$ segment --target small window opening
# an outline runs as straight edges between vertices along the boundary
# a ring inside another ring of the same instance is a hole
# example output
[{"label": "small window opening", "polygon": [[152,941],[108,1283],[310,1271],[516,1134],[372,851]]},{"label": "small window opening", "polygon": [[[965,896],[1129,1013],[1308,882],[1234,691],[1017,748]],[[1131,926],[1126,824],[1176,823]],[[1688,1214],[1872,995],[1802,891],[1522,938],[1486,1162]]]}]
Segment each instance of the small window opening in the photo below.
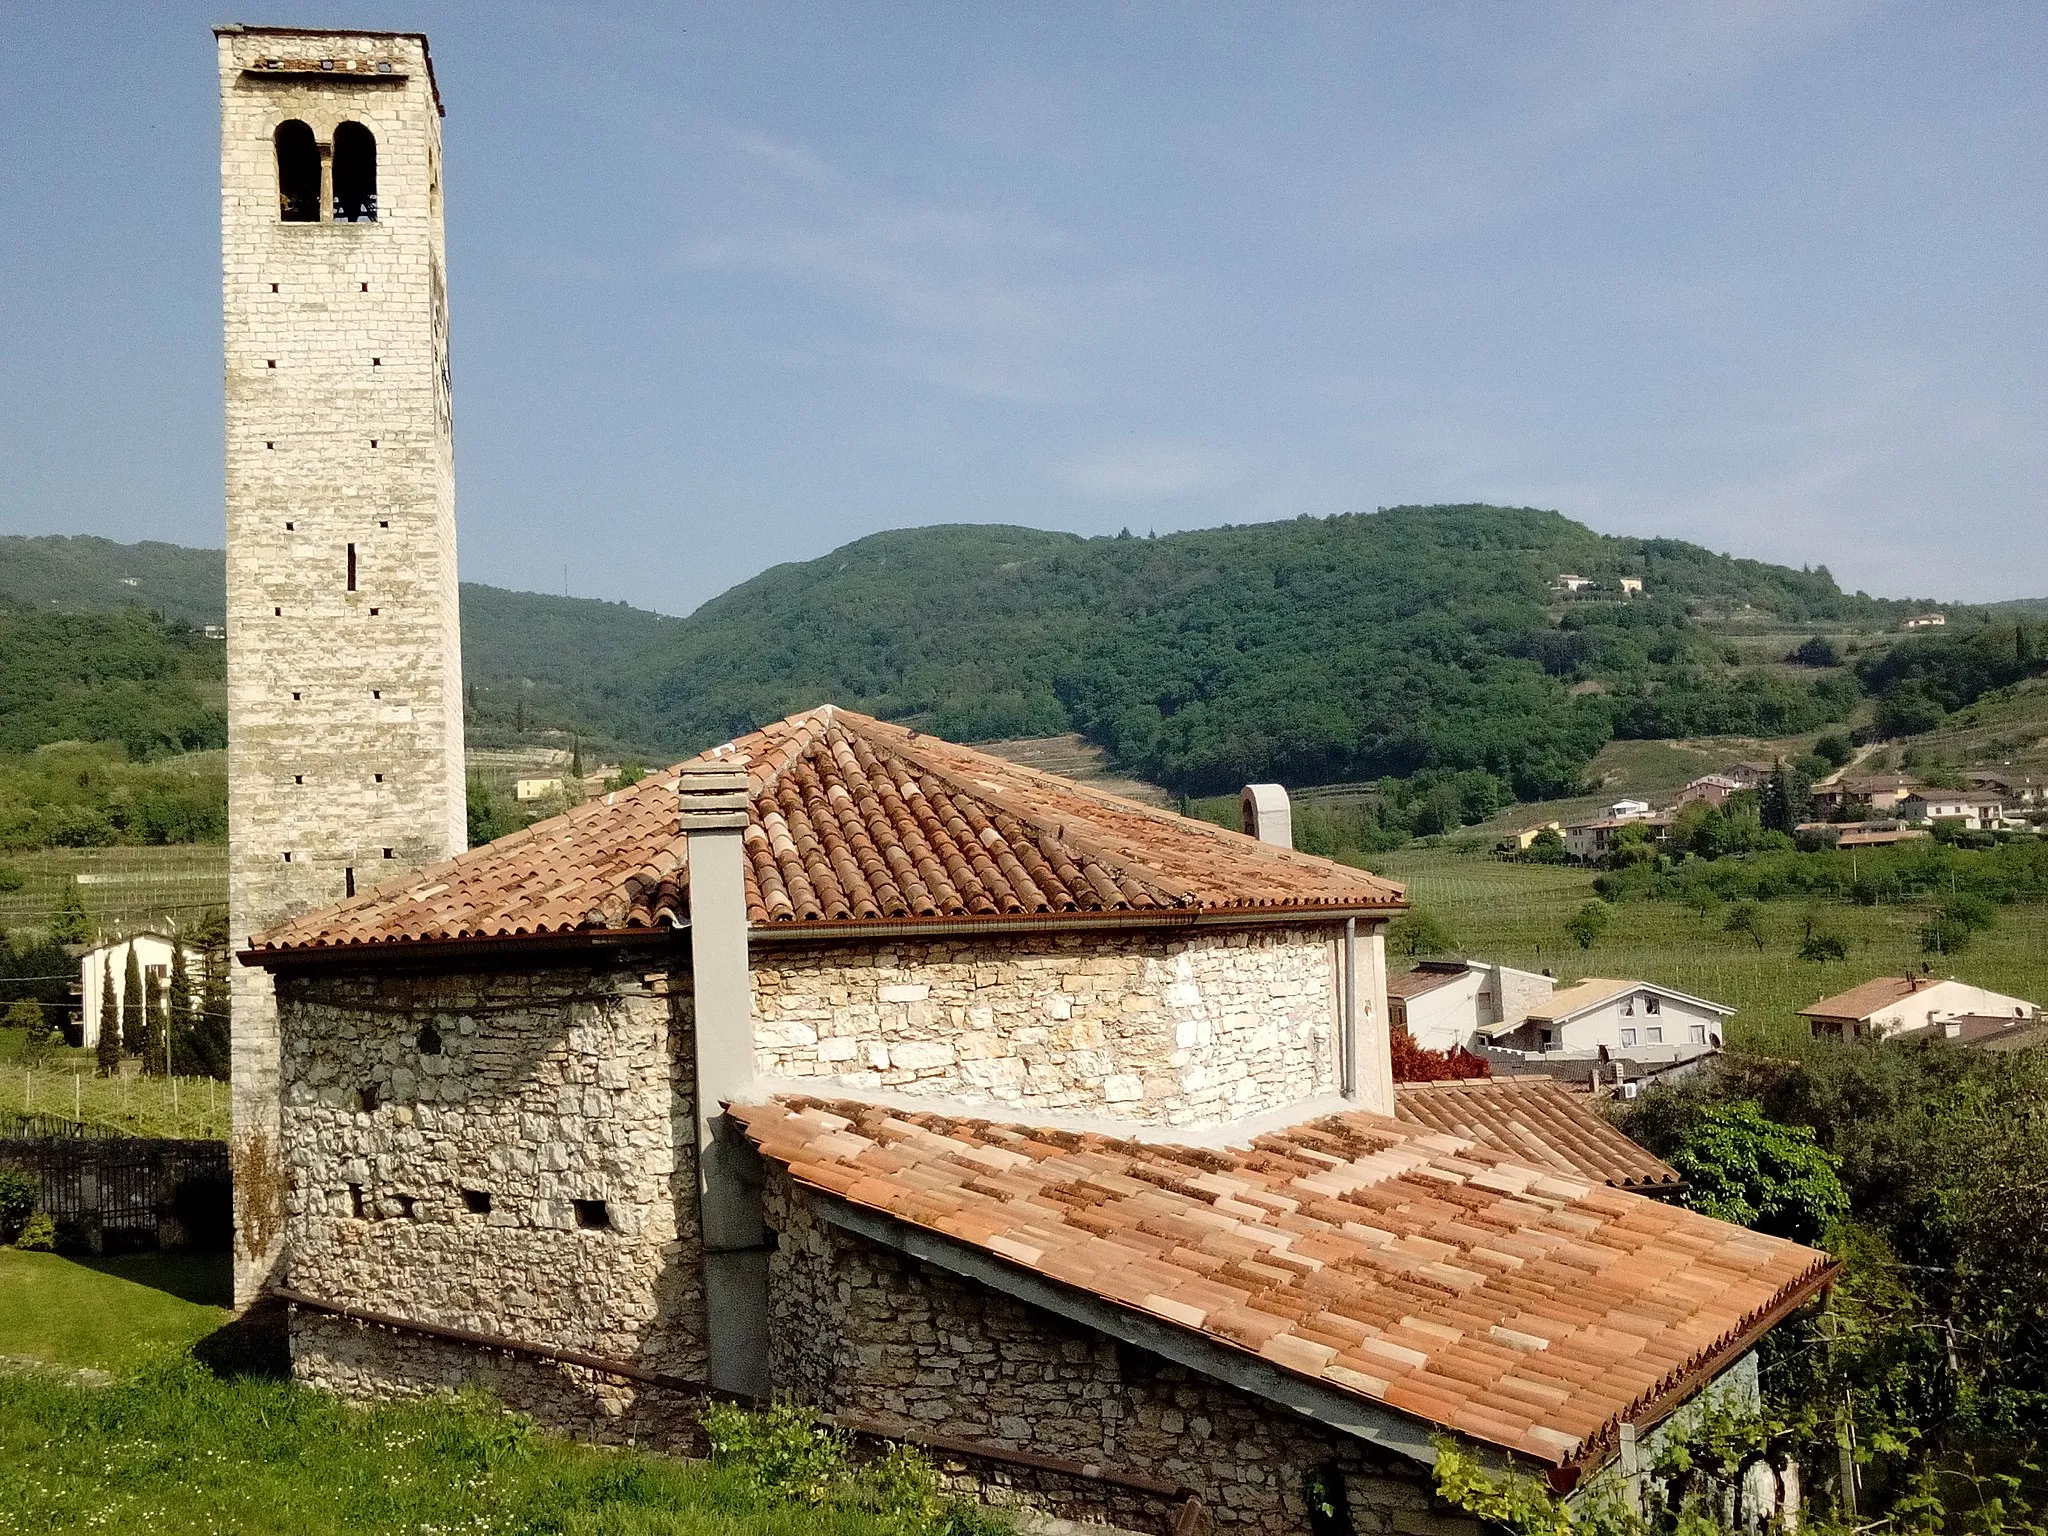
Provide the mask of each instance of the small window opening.
[{"label": "small window opening", "polygon": [[270,283],[270,291],[274,293],[279,292],[279,283]]},{"label": "small window opening", "polygon": [[294,702],[300,701],[302,696],[300,691],[293,691],[291,696]]},{"label": "small window opening", "polygon": [[400,1218],[407,1220],[416,1220],[416,1208],[417,1200],[415,1196],[405,1194],[401,1194],[394,1197],[399,1210]]},{"label": "small window opening", "polygon": [[346,590],[352,592],[357,590],[357,552],[355,543],[351,542],[346,545]]},{"label": "small window opening", "polygon": [[303,774],[294,774],[294,781],[295,785],[303,785],[304,779]]},{"label": "small window opening", "polygon": [[265,360],[269,369],[275,369],[277,366],[277,361],[274,358]]},{"label": "small window opening", "polygon": [[381,357],[373,357],[372,362],[372,367],[381,366]]},{"label": "small window opening", "polygon": [[380,520],[378,524],[380,529],[389,529],[389,520]]},{"label": "small window opening", "polygon": [[1648,1044],[1663,1044],[1663,1031],[1661,1027],[1653,1026],[1646,1030]]},{"label": "small window opening", "polygon": [[[369,445],[373,449],[379,448],[379,439],[371,439]],[[380,526],[388,526],[388,522],[380,522]]]},{"label": "small window opening", "polygon": [[1650,996],[1645,999],[1645,1009],[1648,1014],[1654,1015],[1661,1013],[1661,1000],[1654,996]]},{"label": "small window opening", "polygon": [[366,1219],[367,1214],[365,1197],[362,1185],[358,1183],[350,1183],[348,1187],[351,1204],[351,1213],[354,1219],[361,1220]]},{"label": "small window opening", "polygon": [[[265,446],[267,450],[274,450],[276,443],[272,440],[266,440]],[[290,523],[287,523],[287,528],[291,527]]]},{"label": "small window opening", "polygon": [[295,521],[287,520],[284,525],[286,531],[295,531]]},{"label": "small window opening", "polygon": [[443,1053],[443,1039],[433,1025],[429,1023],[420,1030],[417,1039],[418,1048],[422,1055],[437,1056]]},{"label": "small window opening", "polygon": [[284,851],[282,855],[282,862],[289,863],[293,861],[293,853],[290,851]]},{"label": "small window opening", "polygon": [[377,219],[377,154],[374,134],[360,123],[344,122],[336,127],[333,138],[332,179],[334,199],[333,216],[337,222],[365,222]]},{"label": "small window opening", "polygon": [[387,860],[393,859],[394,855],[394,849],[387,847],[382,850],[382,857]]},{"label": "small window opening", "polygon": [[355,870],[351,867],[347,867],[344,872],[345,878],[345,897],[355,897],[356,891]]},{"label": "small window opening", "polygon": [[1308,1508],[1310,1536],[1355,1536],[1355,1527],[1351,1517],[1345,1476],[1341,1468],[1333,1464],[1325,1464],[1304,1474],[1302,1484],[1303,1498]]},{"label": "small window opening", "polygon": [[572,1201],[577,1227],[585,1229],[605,1229],[611,1226],[607,1203],[604,1199],[577,1199]]},{"label": "small window opening", "polygon": [[373,1083],[361,1085],[357,1096],[359,1106],[362,1112],[373,1113],[378,1105],[379,1096],[377,1086]]},{"label": "small window opening", "polygon": [[373,700],[381,700],[381,689],[373,689],[372,694]]},{"label": "small window opening", "polygon": [[294,119],[280,123],[273,135],[277,168],[281,222],[319,222],[320,180],[319,153],[312,129],[305,122]]},{"label": "small window opening", "polygon": [[381,773],[377,773],[373,776],[374,782],[381,783],[384,781],[384,775]]},{"label": "small window opening", "polygon": [[370,607],[369,612],[370,616],[378,616],[380,612],[379,607]]},{"label": "small window opening", "polygon": [[273,610],[274,616],[282,617],[282,610],[281,606],[275,606]]},{"label": "small window opening", "polygon": [[360,285],[360,291],[364,293],[369,292],[369,284],[363,281]]},{"label": "small window opening", "polygon": [[491,1214],[493,1203],[491,1194],[487,1191],[471,1189],[463,1189],[462,1196],[465,1206],[470,1214],[483,1216]]}]

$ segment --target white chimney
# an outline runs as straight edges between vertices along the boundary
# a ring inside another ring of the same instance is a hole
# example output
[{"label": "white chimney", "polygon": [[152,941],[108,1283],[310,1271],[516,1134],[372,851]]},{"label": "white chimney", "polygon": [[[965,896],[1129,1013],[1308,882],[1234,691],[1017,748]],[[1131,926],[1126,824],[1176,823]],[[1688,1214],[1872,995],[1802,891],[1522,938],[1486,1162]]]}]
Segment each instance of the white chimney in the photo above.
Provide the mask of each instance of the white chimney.
[{"label": "white chimney", "polygon": [[681,828],[687,840],[695,1055],[696,1152],[709,1354],[710,1387],[764,1400],[769,1395],[767,1275],[768,1237],[761,1213],[759,1158],[722,1106],[753,1096],[754,1052],[742,835],[748,824],[748,780],[744,756],[694,762],[683,767],[678,784]]},{"label": "white chimney", "polygon": [[1294,846],[1292,833],[1290,800],[1283,786],[1277,783],[1245,784],[1240,796],[1241,828],[1243,833],[1265,843],[1290,849]]}]

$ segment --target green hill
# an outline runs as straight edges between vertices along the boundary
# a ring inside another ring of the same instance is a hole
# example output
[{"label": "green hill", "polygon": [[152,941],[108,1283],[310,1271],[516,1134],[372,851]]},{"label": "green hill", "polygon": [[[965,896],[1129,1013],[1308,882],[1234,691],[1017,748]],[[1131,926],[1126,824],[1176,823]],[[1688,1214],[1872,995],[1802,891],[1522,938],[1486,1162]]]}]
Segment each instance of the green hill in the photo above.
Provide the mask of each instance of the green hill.
[{"label": "green hill", "polygon": [[[474,743],[508,746],[551,730],[677,756],[826,698],[968,741],[1080,733],[1124,770],[1191,795],[1225,790],[1254,777],[1310,784],[1399,777],[1449,781],[1469,820],[1505,799],[1575,792],[1590,758],[1609,740],[1726,735],[1779,738],[1843,720],[1873,692],[1923,671],[1875,667],[1905,614],[1933,605],[1843,593],[1825,568],[1799,570],[1720,555],[1684,541],[1603,536],[1553,511],[1439,505],[1139,538],[1097,538],[981,524],[874,534],[816,560],[772,568],[678,620],[611,603],[464,585],[462,595],[469,730]],[[97,610],[153,602],[174,620],[220,622],[221,553],[83,539],[0,539],[0,595],[33,591],[36,605]],[[0,733],[15,747],[48,737],[23,682],[0,705]],[[1984,611],[1953,609],[1951,639],[1987,623]],[[1591,582],[1577,593],[1560,588],[1567,572]],[[149,743],[184,739],[151,725]]]},{"label": "green hill", "polygon": [[[1554,512],[1459,505],[1223,528],[1152,538],[1085,538],[1006,527],[950,526],[873,535],[811,562],[777,567],[702,606],[592,703],[610,718],[676,747],[706,744],[825,697],[972,741],[1075,730],[1109,749],[1119,766],[1188,793],[1228,789],[1254,776],[1311,784],[1437,770],[1482,771],[1524,797],[1561,793],[1610,735],[1784,734],[1843,717],[1859,694],[1846,673],[1747,667],[1721,631],[1772,623],[1884,630],[1917,605],[1843,593],[1825,570],[1801,571],[1723,556],[1680,541],[1604,537]],[[1595,581],[1581,596],[1556,590],[1567,571]],[[1620,577],[1641,578],[1644,594],[1623,600]]]}]

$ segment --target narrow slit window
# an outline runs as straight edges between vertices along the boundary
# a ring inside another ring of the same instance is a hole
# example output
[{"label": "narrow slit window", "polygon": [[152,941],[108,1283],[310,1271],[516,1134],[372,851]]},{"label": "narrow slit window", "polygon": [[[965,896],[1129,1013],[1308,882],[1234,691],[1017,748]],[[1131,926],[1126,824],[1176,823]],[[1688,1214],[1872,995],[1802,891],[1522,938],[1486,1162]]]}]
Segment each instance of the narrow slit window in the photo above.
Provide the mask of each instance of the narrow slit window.
[{"label": "narrow slit window", "polygon": [[351,1204],[351,1213],[354,1219],[361,1220],[366,1219],[367,1212],[363,1186],[359,1183],[349,1183],[348,1188]]},{"label": "narrow slit window", "polygon": [[280,123],[273,134],[282,222],[319,222],[320,180],[319,152],[312,129],[304,122],[294,119]]},{"label": "narrow slit window", "polygon": [[357,549],[355,543],[351,542],[346,545],[346,589],[351,592],[357,591]]},{"label": "narrow slit window", "polygon": [[345,881],[345,897],[353,897],[356,893],[356,887],[355,872],[352,866],[344,869]]},{"label": "narrow slit window", "polygon": [[579,1228],[595,1230],[607,1229],[611,1225],[607,1202],[602,1199],[577,1199],[572,1201],[576,1224]]},{"label": "narrow slit window", "polygon": [[377,219],[377,152],[375,139],[371,130],[359,123],[343,122],[336,127],[333,138],[332,172],[334,201],[333,216],[337,222],[369,222]]}]

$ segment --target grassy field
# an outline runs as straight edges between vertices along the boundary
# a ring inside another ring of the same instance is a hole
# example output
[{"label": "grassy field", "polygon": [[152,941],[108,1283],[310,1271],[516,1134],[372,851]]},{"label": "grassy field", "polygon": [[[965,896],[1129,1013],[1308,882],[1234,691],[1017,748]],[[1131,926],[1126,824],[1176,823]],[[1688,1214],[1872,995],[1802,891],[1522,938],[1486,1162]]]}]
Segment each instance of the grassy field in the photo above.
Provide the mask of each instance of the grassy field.
[{"label": "grassy field", "polygon": [[185,1351],[227,1321],[231,1284],[229,1256],[153,1253],[102,1259],[81,1259],[0,1249],[0,1355],[74,1368],[124,1372],[165,1351]]},{"label": "grassy field", "polygon": [[[1806,1034],[1796,1010],[1875,975],[1920,968],[1919,932],[1931,909],[1922,903],[1864,908],[1846,903],[1777,901],[1764,904],[1765,947],[1722,930],[1725,912],[1701,914],[1674,902],[1646,901],[1616,905],[1606,935],[1591,950],[1582,950],[1564,933],[1564,921],[1594,895],[1592,870],[1504,863],[1484,856],[1484,840],[1468,833],[1448,846],[1408,848],[1369,859],[1372,868],[1406,884],[1414,901],[1445,921],[1462,953],[1530,969],[1549,968],[1565,982],[1591,975],[1645,979],[1736,1007],[1729,1042],[1755,1050],[1785,1044]],[[1936,971],[2048,1005],[2048,905],[2022,904],[2001,909],[1996,926],[1963,954],[1938,958]],[[1809,963],[1795,957],[1807,913],[1849,942],[1848,961]]]},{"label": "grassy field", "polygon": [[[294,1383],[262,1376],[222,1376],[198,1365],[193,1352],[219,1359],[228,1260],[160,1254],[96,1262],[0,1250],[0,1534],[105,1531],[181,1536],[228,1532],[266,1536],[353,1536],[357,1533],[559,1533],[564,1536],[988,1536],[999,1528],[926,1494],[889,1494],[879,1482],[843,1474],[820,1504],[789,1501],[766,1487],[753,1469],[577,1446],[539,1434],[482,1399],[461,1397],[356,1408]],[[112,1373],[110,1384],[91,1384],[68,1376],[79,1367]]]},{"label": "grassy field", "polygon": [[226,1140],[229,1126],[229,1085],[205,1077],[98,1077],[92,1051],[59,1051],[30,1066],[20,1060],[0,1060],[0,1117],[19,1113],[75,1120],[136,1136]]}]

